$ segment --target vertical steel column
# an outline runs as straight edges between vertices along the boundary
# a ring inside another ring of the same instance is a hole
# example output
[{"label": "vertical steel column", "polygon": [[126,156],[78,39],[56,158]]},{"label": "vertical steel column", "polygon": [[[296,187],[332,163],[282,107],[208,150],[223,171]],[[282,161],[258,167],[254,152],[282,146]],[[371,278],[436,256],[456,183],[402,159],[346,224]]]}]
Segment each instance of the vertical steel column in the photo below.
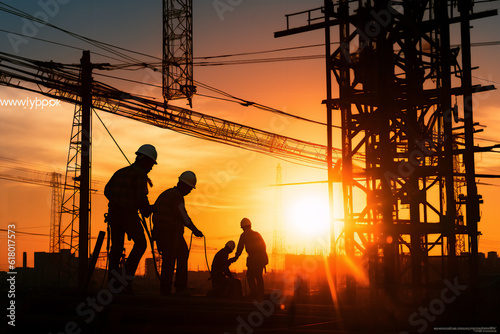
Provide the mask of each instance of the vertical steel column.
[{"label": "vertical steel column", "polygon": [[[395,144],[391,140],[391,116],[396,112],[394,104],[395,99],[394,95],[396,91],[394,79],[393,49],[391,41],[388,40],[388,33],[392,27],[391,23],[380,27],[380,32],[376,38],[376,66],[380,73],[377,77],[378,87],[376,91],[378,108],[376,111],[379,124],[378,143],[378,156],[380,160],[379,176],[379,180],[384,180],[384,172],[392,170],[393,159],[395,152]],[[394,298],[398,294],[397,284],[398,234],[396,228],[394,218],[394,212],[395,198],[393,197],[391,184],[387,182],[381,181],[381,205],[383,238],[384,264],[384,286],[386,293]],[[375,11],[380,12],[388,8],[388,0],[375,1]]]},{"label": "vertical steel column", "polygon": [[[342,187],[343,191],[344,223],[345,247],[347,257],[353,259],[354,257],[354,241],[355,221],[353,215],[353,198],[352,151],[351,135],[352,127],[351,121],[352,119],[351,107],[352,93],[350,77],[350,51],[349,4],[349,0],[340,0],[338,12],[339,22],[339,40],[340,44],[339,65],[339,88],[341,120],[342,163]],[[351,298],[354,298],[356,289],[356,283],[353,275],[347,272],[346,277],[346,289]]]},{"label": "vertical steel column", "polygon": [[[418,120],[419,98],[423,90],[422,85],[423,80],[418,62],[416,47],[420,37],[408,28],[404,33],[404,55],[405,61],[407,106],[406,119],[406,130],[408,150],[408,161],[415,159],[412,154],[419,150],[417,145],[420,135]],[[422,229],[420,213],[420,207],[422,200],[420,186],[420,166],[426,161],[414,161],[414,171],[410,176],[406,184],[407,188],[407,194],[410,200],[410,221],[411,229],[410,238],[411,250],[410,248],[411,260],[412,283],[414,291],[415,300],[420,300],[422,284],[422,237],[425,233]],[[408,23],[418,24],[419,16],[420,3],[413,1],[406,1],[403,3],[404,11],[404,16]]]},{"label": "vertical steel column", "polygon": [[440,166],[441,172],[445,179],[446,211],[444,223],[443,234],[447,236],[447,244],[448,274],[451,278],[457,275],[456,260],[456,233],[455,229],[456,217],[456,207],[454,174],[453,151],[453,134],[452,125],[453,119],[452,115],[451,94],[451,66],[450,43],[450,33],[448,15],[447,11],[448,7],[447,1],[435,1],[436,20],[439,22],[439,29],[440,45],[438,57],[440,72],[440,91],[439,96],[441,112],[443,118],[444,136],[444,145],[443,160],[444,164]]},{"label": "vertical steel column", "polygon": [[88,244],[89,240],[88,235],[90,216],[90,194],[91,162],[91,119],[92,97],[91,93],[92,87],[92,66],[90,62],[90,51],[83,51],[81,62],[81,99],[82,105],[81,160],[80,191],[80,206],[79,233],[79,256],[78,279],[78,285],[82,286],[86,273],[88,265]]},{"label": "vertical steel column", "polygon": [[466,172],[467,191],[466,204],[466,223],[468,230],[470,257],[469,255],[470,277],[471,289],[477,288],[478,282],[478,241],[479,199],[475,182],[474,133],[472,90],[470,37],[470,22],[471,0],[459,0],[459,8],[461,21],[460,26],[461,30],[462,58],[462,82],[464,113],[465,139],[465,152],[463,156]]},{"label": "vertical steel column", "polygon": [[328,184],[329,209],[330,227],[330,255],[335,257],[336,253],[334,220],[333,189],[333,160],[332,149],[333,145],[332,130],[333,121],[332,118],[332,80],[331,75],[332,75],[330,39],[330,30],[329,19],[332,13],[332,4],[331,0],[324,0],[325,35],[325,45],[326,79],[326,96],[327,130],[327,162]]}]

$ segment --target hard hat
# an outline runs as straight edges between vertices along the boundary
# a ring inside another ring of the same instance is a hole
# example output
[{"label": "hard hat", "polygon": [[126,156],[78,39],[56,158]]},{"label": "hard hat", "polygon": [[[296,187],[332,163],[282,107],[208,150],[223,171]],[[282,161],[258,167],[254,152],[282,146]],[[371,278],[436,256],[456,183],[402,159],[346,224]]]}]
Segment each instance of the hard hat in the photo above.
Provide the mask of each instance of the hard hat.
[{"label": "hard hat", "polygon": [[140,154],[150,158],[155,162],[153,163],[157,164],[156,159],[157,161],[157,152],[154,146],[149,144],[144,144],[135,152],[137,156],[138,155]]},{"label": "hard hat", "polygon": [[251,226],[251,221],[247,218],[243,218],[240,223],[241,228],[242,227],[247,226]]},{"label": "hard hat", "polygon": [[234,241],[231,240],[229,241],[225,244],[225,246],[230,248],[232,252],[235,248],[235,246],[236,246]]},{"label": "hard hat", "polygon": [[180,175],[179,180],[185,183],[193,188],[195,188],[197,180],[196,177],[195,173],[191,171],[185,171]]}]

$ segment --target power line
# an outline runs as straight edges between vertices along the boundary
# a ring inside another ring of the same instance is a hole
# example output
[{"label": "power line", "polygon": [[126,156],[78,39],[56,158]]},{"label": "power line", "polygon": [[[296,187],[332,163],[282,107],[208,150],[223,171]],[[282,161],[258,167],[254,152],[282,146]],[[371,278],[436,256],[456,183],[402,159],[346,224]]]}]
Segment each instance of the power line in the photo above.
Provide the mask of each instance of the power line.
[{"label": "power line", "polygon": [[[1,32],[5,32],[6,33],[24,37],[24,38],[28,38],[39,41],[64,47],[81,51],[85,51],[86,49],[59,42],[57,42],[45,39],[34,37],[36,36],[27,36],[21,33],[17,33],[12,31],[1,29],[0,30]],[[110,55],[104,55],[104,54],[92,51],[91,53],[97,55],[107,58],[109,58],[117,61],[121,61],[121,59],[109,56]]]},{"label": "power line", "polygon": [[[194,82],[201,87],[206,89],[217,93],[227,97],[226,99],[214,97],[207,95],[195,94],[197,95],[221,100],[229,102],[237,103],[245,107],[252,106],[259,109],[279,114],[285,116],[304,121],[309,122],[320,125],[326,126],[325,122],[321,122],[313,120],[296,115],[290,114],[274,108],[265,106],[261,104],[240,98],[234,96],[228,93],[197,81]],[[162,89],[162,86],[153,84],[145,83],[136,80],[126,79],[114,76],[96,73],[96,75],[110,78],[129,82],[134,83],[142,84],[153,87]],[[337,128],[342,128],[339,126],[331,126]]]},{"label": "power line", "polygon": [[[15,233],[18,234],[30,235],[37,236],[49,237],[49,234],[43,234],[39,233],[27,232],[17,231],[16,229]],[[4,229],[0,229],[1,232],[7,232],[10,230]]]},{"label": "power line", "polygon": [[101,49],[130,61],[139,61],[134,58],[120,52],[112,49],[114,48],[141,55],[151,57],[151,56],[138,52],[130,50],[109,44],[104,42],[100,42],[96,40],[74,33],[33,16],[16,8],[6,4],[4,2],[0,2],[1,4],[9,8],[4,8],[0,7],[0,10],[13,15],[30,20],[34,22],[42,24],[65,33],[73,37],[86,42],[92,45]]},{"label": "power line", "polygon": [[[0,8],[2,11],[43,24],[63,32],[114,54],[129,60],[138,60],[119,52],[109,48],[113,48],[156,59],[160,58],[143,53],[120,47],[107,43],[98,41],[69,31],[39,19],[31,15],[4,3],[0,3],[11,9],[4,8]],[[297,56],[253,59],[211,62],[201,62],[196,65],[200,66],[205,66],[236,65],[269,62],[276,62],[311,59],[319,59],[324,58],[324,55],[311,55],[307,56]],[[268,111],[289,117],[321,125],[326,125],[325,123],[294,115],[250,101],[236,97],[230,94],[201,83],[197,82],[198,85],[232,99],[244,106],[253,106],[262,110]],[[323,46],[323,44],[314,44],[310,45],[251,52],[238,53],[201,57],[197,59],[207,59],[222,58],[251,55],[286,51]],[[138,66],[141,68],[152,68],[157,71],[156,64],[151,64],[140,62],[138,63],[121,65],[122,69],[127,66]],[[474,46],[497,45],[500,41],[493,41],[491,42],[471,43]],[[122,80],[158,87],[160,86],[142,83],[132,80],[113,77],[116,79]],[[53,42],[67,47],[73,47],[66,44]],[[337,128],[342,128],[339,126],[333,126]],[[482,80],[486,79],[476,78]],[[227,99],[224,101],[231,101]]]},{"label": "power line", "polygon": [[[228,54],[219,55],[194,57],[194,59],[206,59],[223,58],[239,56],[253,55],[258,54],[262,54],[278,52],[294,50],[310,48],[324,46],[324,44],[314,44],[312,45],[299,46],[284,48],[276,49],[259,51],[238,53]],[[340,44],[337,42],[335,42],[331,44]]]}]

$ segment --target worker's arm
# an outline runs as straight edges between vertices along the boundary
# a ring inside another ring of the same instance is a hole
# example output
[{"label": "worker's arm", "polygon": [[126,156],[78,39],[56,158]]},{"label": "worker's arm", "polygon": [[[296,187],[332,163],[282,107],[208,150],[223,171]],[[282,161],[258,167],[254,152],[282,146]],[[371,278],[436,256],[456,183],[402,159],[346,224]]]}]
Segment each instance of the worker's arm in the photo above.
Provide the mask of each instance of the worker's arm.
[{"label": "worker's arm", "polygon": [[231,272],[229,268],[229,267],[232,262],[231,262],[229,258],[227,261],[227,265],[225,267],[223,271],[223,274],[227,277],[231,277],[231,278],[233,277]]},{"label": "worker's arm", "polygon": [[178,205],[179,213],[182,218],[184,225],[191,230],[196,237],[203,237],[203,233],[195,226],[188,214],[185,208],[184,202],[183,201]]},{"label": "worker's arm", "polygon": [[241,234],[239,239],[238,244],[235,255],[233,258],[232,258],[228,260],[232,262],[231,263],[235,262],[238,259],[242,252],[244,248],[245,243],[244,240],[243,234]]},{"label": "worker's arm", "polygon": [[139,178],[137,181],[136,187],[137,191],[137,198],[139,206],[139,210],[144,217],[149,217],[153,211],[153,207],[149,202],[147,195],[148,195],[148,189],[147,187],[148,183],[148,179],[146,175],[144,175],[144,177]]}]

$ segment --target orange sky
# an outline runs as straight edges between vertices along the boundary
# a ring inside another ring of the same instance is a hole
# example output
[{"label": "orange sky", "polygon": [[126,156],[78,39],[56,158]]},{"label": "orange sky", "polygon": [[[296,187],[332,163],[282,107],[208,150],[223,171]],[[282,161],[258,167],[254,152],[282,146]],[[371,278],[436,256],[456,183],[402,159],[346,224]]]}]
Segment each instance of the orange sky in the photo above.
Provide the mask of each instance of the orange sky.
[{"label": "orange sky", "polygon": [[[97,112],[130,160],[142,143],[152,143],[159,151],[158,164],[149,175],[155,184],[150,193],[151,203],[164,190],[176,184],[178,175],[186,169],[197,172],[199,186],[186,199],[187,207],[196,225],[206,234],[210,261],[216,249],[220,249],[228,239],[237,240],[240,233],[239,222],[243,216],[254,221],[255,230],[261,231],[271,251],[276,208],[276,167],[281,164],[284,183],[326,180],[326,170],[309,168],[260,154],[193,138],[101,112]],[[320,6],[323,1],[245,1],[220,16],[210,3],[194,2],[194,57],[266,50],[323,43],[322,31],[278,39],[273,39],[273,32],[285,28],[285,14]],[[195,80],[228,92],[236,96],[309,118],[325,121],[325,109],[321,102],[325,97],[324,60],[290,62],[206,67],[195,67]],[[15,159],[18,166],[44,171],[64,171],[74,107],[66,103],[59,107],[43,110],[30,110],[11,107],[0,107],[0,157]],[[75,1],[60,7],[58,13],[50,17],[50,22],[86,36],[161,57],[161,5],[156,3],[137,7],[133,1],[120,2],[120,6],[92,1]],[[49,234],[51,188],[0,180],[0,229],[14,222],[17,232]],[[324,128],[257,110],[202,97],[195,97],[193,107],[197,111],[304,140],[325,144],[326,132]],[[114,171],[126,165],[125,160],[98,120],[94,117],[93,136],[93,174],[97,180],[98,193],[92,197],[92,236],[105,229],[103,218],[107,203],[102,193],[103,187]],[[312,198],[326,198],[326,185],[322,184],[281,187],[283,223],[286,227],[287,252],[318,251],[314,244],[319,235],[305,236],[299,212],[289,215]],[[478,186],[483,197],[480,251],[500,250],[500,228],[497,223],[495,196],[498,190],[496,186]],[[496,90],[476,97],[476,120],[488,127],[476,137],[499,140],[500,126],[498,122],[500,95]],[[78,63],[82,52],[31,40],[19,46],[19,55],[67,63]],[[475,83],[500,82],[497,63],[498,46],[473,48],[473,64],[481,67],[473,73]],[[48,251],[49,237],[17,234],[16,242],[19,266],[23,250],[28,252],[28,265],[33,266],[33,251]],[[490,18],[474,24],[473,42],[499,41],[499,18]],[[477,154],[477,172],[500,174],[500,160],[495,153]],[[161,98],[160,90],[101,78],[96,72],[94,77],[130,92]],[[59,41],[88,49],[88,45],[45,27],[39,27],[35,37]],[[143,82],[157,83],[157,75],[147,71],[103,73],[131,78]],[[0,29],[22,32],[24,22],[0,11]],[[0,99],[34,99],[38,95],[0,86]],[[190,268],[205,269],[201,239],[195,239]],[[5,232],[0,232],[0,270],[6,270]],[[14,53],[5,33],[1,33],[0,51]],[[0,159],[0,173],[12,174],[11,165]],[[43,9],[35,5],[24,5],[23,10],[33,14]],[[322,54],[323,48],[313,48],[300,54]],[[118,63],[93,54],[92,61]],[[244,269],[244,260],[235,263],[235,269]],[[327,235],[318,226],[320,242]],[[484,182],[500,185],[498,181],[488,179]],[[6,1],[14,6],[19,6],[16,1]],[[484,146],[493,143],[477,141]]]}]

